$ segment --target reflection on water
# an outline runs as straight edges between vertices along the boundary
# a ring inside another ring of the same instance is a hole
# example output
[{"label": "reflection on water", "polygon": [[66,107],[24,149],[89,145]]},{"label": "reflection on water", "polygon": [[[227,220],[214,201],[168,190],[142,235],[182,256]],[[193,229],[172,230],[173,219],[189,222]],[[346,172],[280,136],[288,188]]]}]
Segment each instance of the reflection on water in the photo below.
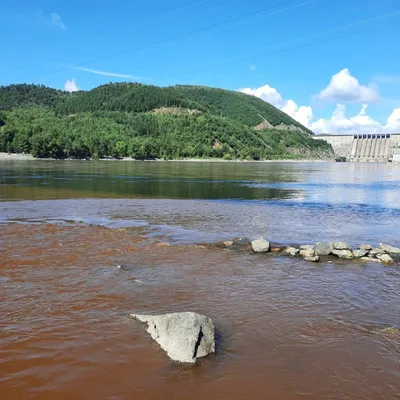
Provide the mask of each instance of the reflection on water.
[{"label": "reflection on water", "polygon": [[[265,237],[280,243],[312,243],[318,240],[345,240],[353,244],[387,242],[400,247],[400,166],[367,164],[283,163],[231,163],[42,162],[0,162],[0,398],[53,400],[88,399],[230,399],[318,400],[325,399],[397,399],[400,392],[400,267],[339,260],[334,264],[325,263],[311,264],[300,259],[270,255],[257,255],[192,245],[237,237]],[[123,317],[128,312],[170,312],[190,310],[212,316],[222,340],[218,354],[189,367],[172,363],[139,325]],[[117,264],[129,266],[118,272]]]},{"label": "reflection on water", "polygon": [[[396,195],[400,195],[400,165],[371,164],[319,163],[229,163],[151,162],[126,162],[30,161],[20,162],[0,162],[0,181],[3,199],[42,199],[88,197],[131,197],[197,199],[229,199],[290,200],[313,202],[353,203],[370,204],[383,207],[400,207],[395,200]],[[364,194],[368,199],[363,198]]]},{"label": "reflection on water", "polygon": [[[248,237],[265,236],[277,242],[296,242],[343,239],[355,244],[366,241],[397,241],[397,227],[400,223],[400,165],[328,163],[199,163],[177,162],[60,162],[36,161],[32,162],[0,162],[0,185],[3,202],[0,220],[60,221],[71,220],[109,226],[135,226],[139,224],[152,224],[179,242],[211,241],[240,236]],[[75,199],[84,197],[88,200],[37,201],[43,199]],[[93,196],[115,200],[92,200]],[[15,202],[31,199],[36,201]]]}]

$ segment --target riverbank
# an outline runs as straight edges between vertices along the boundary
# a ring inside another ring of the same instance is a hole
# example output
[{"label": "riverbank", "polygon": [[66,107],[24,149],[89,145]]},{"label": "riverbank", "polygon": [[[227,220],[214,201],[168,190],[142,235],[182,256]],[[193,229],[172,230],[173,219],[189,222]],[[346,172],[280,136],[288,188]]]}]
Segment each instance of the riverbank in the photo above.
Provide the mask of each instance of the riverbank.
[{"label": "riverbank", "polygon": [[[304,162],[333,162],[333,159],[286,159],[264,160],[227,160],[216,158],[199,159],[195,158],[176,159],[172,159],[168,160],[162,159],[137,160],[130,157],[125,157],[120,159],[112,158],[106,158],[95,160],[96,161],[128,161],[167,162],[207,162],[230,163],[253,163],[255,162],[260,163],[283,162],[297,163]],[[92,161],[92,159],[83,159],[69,158],[65,159],[45,158],[36,158],[29,154],[17,153],[10,153],[0,152],[0,161],[9,160],[34,160],[41,161],[39,160],[47,161],[45,160],[58,161]]]},{"label": "riverbank", "polygon": [[15,153],[10,153],[0,152],[0,161],[3,160],[36,160],[36,158],[29,154]]}]

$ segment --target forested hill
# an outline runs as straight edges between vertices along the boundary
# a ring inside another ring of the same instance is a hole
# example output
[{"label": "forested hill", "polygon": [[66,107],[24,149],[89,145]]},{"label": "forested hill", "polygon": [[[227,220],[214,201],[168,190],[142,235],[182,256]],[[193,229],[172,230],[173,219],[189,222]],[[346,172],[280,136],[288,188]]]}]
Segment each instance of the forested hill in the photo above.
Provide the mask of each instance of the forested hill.
[{"label": "forested hill", "polygon": [[285,113],[275,107],[269,103],[250,95],[239,92],[200,86],[181,86],[179,85],[174,88],[181,96],[199,103],[214,113],[222,115],[242,123],[250,127],[254,127],[266,120],[273,126],[277,126],[281,124],[288,126],[293,126],[304,132],[312,133],[311,131]]},{"label": "forested hill", "polygon": [[92,90],[69,93],[42,86],[30,85],[12,85],[0,88],[0,151],[31,153],[35,156],[60,158],[71,157],[132,157],[138,159],[163,158],[167,159],[184,158],[267,159],[298,158],[324,158],[332,156],[332,150],[326,142],[313,140],[309,135],[309,130],[272,105],[252,96],[226,90],[194,86],[159,87],[132,83],[105,84]]}]

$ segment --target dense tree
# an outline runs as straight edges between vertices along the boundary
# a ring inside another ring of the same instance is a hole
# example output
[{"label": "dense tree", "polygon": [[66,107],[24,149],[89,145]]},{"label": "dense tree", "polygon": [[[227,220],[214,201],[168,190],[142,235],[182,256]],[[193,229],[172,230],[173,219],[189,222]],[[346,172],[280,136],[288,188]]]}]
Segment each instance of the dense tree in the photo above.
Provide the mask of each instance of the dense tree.
[{"label": "dense tree", "polygon": [[70,96],[69,94],[58,90],[41,85],[25,84],[16,84],[18,85],[0,86],[0,110],[7,110],[26,105],[42,105],[50,107],[55,107],[62,98]]},{"label": "dense tree", "polygon": [[181,96],[190,99],[199,103],[213,112],[231,118],[248,126],[253,127],[261,123],[265,119],[271,124],[275,126],[280,124],[293,125],[301,129],[305,132],[312,133],[308,129],[292,118],[267,102],[255,97],[243,93],[207,87],[178,85],[175,88]]},{"label": "dense tree", "polygon": [[210,157],[230,159],[320,158],[332,155],[332,150],[326,142],[313,140],[308,134],[300,130],[293,131],[271,129],[259,131],[252,128],[260,121],[259,113],[271,123],[294,125],[305,131],[305,128],[269,104],[259,99],[239,93],[210,88],[180,87],[162,88],[144,85],[123,83],[104,85],[90,91],[70,94],[41,86],[29,85],[15,85],[0,88],[0,151],[31,153],[35,156],[60,158],[71,157],[83,158],[120,157],[132,157],[136,159]]}]

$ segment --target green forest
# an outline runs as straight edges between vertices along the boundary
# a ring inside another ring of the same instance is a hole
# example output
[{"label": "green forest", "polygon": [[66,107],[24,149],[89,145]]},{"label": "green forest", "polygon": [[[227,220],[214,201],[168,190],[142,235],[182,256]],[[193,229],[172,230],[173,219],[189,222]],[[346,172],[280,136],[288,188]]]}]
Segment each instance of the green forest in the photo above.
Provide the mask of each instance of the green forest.
[{"label": "green forest", "polygon": [[[211,158],[259,160],[277,159],[332,158],[332,149],[326,142],[312,139],[309,130],[280,110],[258,98],[237,92],[196,86],[159,87],[134,83],[114,83],[100,86],[92,90],[69,93],[43,86],[22,84],[0,87],[0,151],[15,153],[28,153],[41,158],[113,158],[131,157],[135,159],[160,159]],[[282,124],[295,126],[299,130],[253,129],[265,119],[274,126]]]}]

